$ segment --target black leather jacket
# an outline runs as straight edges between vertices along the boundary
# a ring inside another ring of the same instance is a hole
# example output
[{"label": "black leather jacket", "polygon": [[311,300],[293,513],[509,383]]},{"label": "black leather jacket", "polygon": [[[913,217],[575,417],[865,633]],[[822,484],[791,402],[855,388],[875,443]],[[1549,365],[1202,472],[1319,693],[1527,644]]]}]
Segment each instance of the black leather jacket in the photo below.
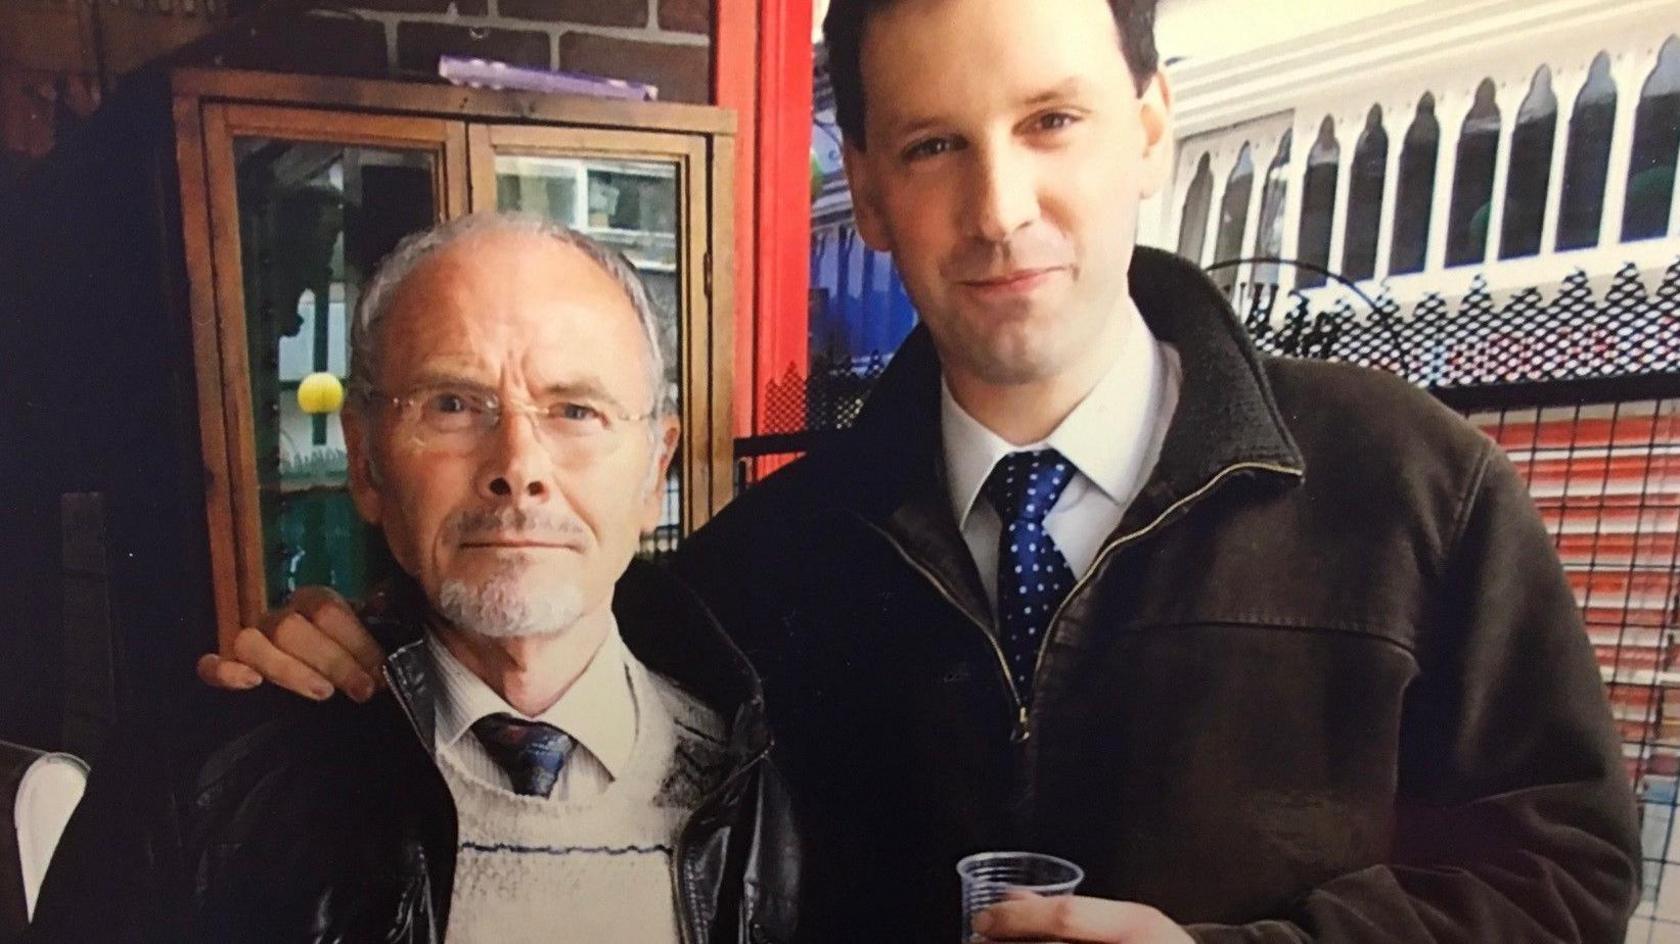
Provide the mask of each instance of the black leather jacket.
[{"label": "black leather jacket", "polygon": [[[265,700],[264,719],[229,739],[197,733],[210,726],[205,718],[173,725],[167,737],[130,736],[93,770],[87,795],[72,819],[44,887],[29,941],[242,944],[246,942],[441,942],[446,931],[457,847],[456,813],[447,787],[431,756],[431,712],[409,710],[408,705],[428,705],[411,602],[398,593],[364,617],[387,648],[393,692],[364,707],[339,698],[319,706],[288,696]],[[626,645],[641,661],[717,710],[729,725],[730,770],[692,814],[678,838],[673,877],[684,944],[786,941],[794,932],[799,859],[788,803],[768,756],[769,742],[757,678],[690,592],[652,565],[634,564],[616,588],[614,607]],[[250,713],[257,696],[208,695],[208,711]]]},{"label": "black leather jacket", "polygon": [[802,805],[809,876],[800,922],[816,939],[945,941],[958,935],[957,858],[972,851],[1024,847],[1064,855],[1087,869],[1082,893],[1154,904],[1204,943],[1619,942],[1637,893],[1640,854],[1633,801],[1595,659],[1549,537],[1511,464],[1491,441],[1428,396],[1392,377],[1343,365],[1258,357],[1218,289],[1185,261],[1140,248],[1131,270],[1132,293],[1153,333],[1175,347],[1184,370],[1180,398],[1155,469],[1049,627],[1030,708],[1019,704],[992,633],[990,605],[951,512],[941,459],[939,364],[922,328],[898,352],[853,430],[749,490],[683,547],[676,566],[706,598],[763,676],[782,769]]}]

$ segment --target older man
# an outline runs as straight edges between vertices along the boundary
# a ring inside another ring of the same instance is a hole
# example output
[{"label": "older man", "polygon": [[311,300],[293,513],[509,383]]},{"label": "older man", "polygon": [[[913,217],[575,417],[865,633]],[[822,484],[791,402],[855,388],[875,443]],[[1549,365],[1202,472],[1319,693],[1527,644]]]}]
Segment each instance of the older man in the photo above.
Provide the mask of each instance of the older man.
[{"label": "older man", "polygon": [[660,332],[645,289],[621,257],[579,235],[531,218],[476,216],[445,224],[402,244],[365,288],[352,337],[352,401],[344,416],[352,495],[363,518],[379,526],[406,576],[365,618],[391,654],[384,666],[393,696],[370,709],[291,708],[200,757],[135,741],[126,758],[100,765],[44,890],[34,934],[40,941],[217,941],[684,942],[779,939],[791,932],[795,856],[785,808],[769,762],[758,685],[745,661],[680,585],[632,561],[639,533],[657,522],[662,476],[676,443],[677,422],[667,409]]}]

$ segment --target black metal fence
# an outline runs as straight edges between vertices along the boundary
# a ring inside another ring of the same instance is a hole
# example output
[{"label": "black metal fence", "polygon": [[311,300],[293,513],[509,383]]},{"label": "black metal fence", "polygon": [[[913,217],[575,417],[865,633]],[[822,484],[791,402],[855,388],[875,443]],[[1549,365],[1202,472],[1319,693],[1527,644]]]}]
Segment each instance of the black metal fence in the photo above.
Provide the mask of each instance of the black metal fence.
[{"label": "black metal fence", "polygon": [[[1553,286],[1528,287],[1497,298],[1480,276],[1460,298],[1427,293],[1406,309],[1385,291],[1373,296],[1333,273],[1285,259],[1245,259],[1219,263],[1213,271],[1257,262],[1274,276],[1265,282],[1229,282],[1234,304],[1256,346],[1270,354],[1342,361],[1395,373],[1465,409],[1493,396],[1510,399],[1514,389],[1545,398],[1545,389],[1562,382],[1612,381],[1612,396],[1621,396],[1623,383],[1638,389],[1652,388],[1652,379],[1680,374],[1680,257],[1654,274],[1630,263],[1608,278],[1594,278],[1579,269]],[[736,441],[738,460],[797,455],[831,431],[848,428],[891,353],[876,352],[859,358],[814,358],[806,372],[791,364],[781,378],[770,382],[764,434]],[[1342,285],[1342,292],[1281,290],[1278,268],[1307,267]],[[743,485],[756,480],[750,461],[741,473]]]},{"label": "black metal fence", "polygon": [[[1553,390],[1526,390],[1522,405],[1505,390],[1499,397],[1512,402],[1467,410],[1470,419],[1503,446],[1525,479],[1557,548],[1596,653],[1622,737],[1624,758],[1640,796],[1645,862],[1645,899],[1632,941],[1670,940],[1677,929],[1676,868],[1680,852],[1673,844],[1677,776],[1680,772],[1680,676],[1676,664],[1680,622],[1676,609],[1680,585],[1680,376],[1645,380],[1639,393],[1619,392],[1602,384],[1558,384]],[[1664,395],[1645,398],[1660,387]]]}]

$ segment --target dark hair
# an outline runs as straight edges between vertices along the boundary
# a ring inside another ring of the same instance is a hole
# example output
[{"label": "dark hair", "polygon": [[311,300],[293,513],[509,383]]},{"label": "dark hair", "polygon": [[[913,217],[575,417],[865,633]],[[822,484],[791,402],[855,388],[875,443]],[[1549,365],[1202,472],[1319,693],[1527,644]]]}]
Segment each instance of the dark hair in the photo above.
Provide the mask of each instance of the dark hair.
[{"label": "dark hair", "polygon": [[[835,101],[837,121],[846,139],[860,149],[865,146],[865,106],[861,68],[862,39],[868,19],[897,0],[832,0],[823,24],[828,68]],[[1156,0],[1107,0],[1120,35],[1122,52],[1140,93],[1159,70],[1159,63],[1154,34]]]}]

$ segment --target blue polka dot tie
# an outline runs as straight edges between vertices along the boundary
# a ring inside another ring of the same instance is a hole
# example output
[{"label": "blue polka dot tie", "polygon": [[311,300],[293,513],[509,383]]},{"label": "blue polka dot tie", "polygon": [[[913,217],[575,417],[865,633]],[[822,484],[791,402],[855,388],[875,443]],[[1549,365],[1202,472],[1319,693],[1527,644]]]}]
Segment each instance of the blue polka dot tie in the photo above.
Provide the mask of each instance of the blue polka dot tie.
[{"label": "blue polka dot tie", "polygon": [[982,491],[997,511],[1002,525],[998,558],[997,608],[1001,646],[1013,680],[1024,704],[1031,702],[1034,670],[1051,618],[1074,583],[1074,574],[1044,526],[1045,517],[1073,478],[1074,467],[1053,448],[1032,452],[1013,452],[998,460]]},{"label": "blue polka dot tie", "polygon": [[520,795],[549,797],[574,742],[571,737],[552,725],[520,719],[505,713],[486,715],[472,725],[471,729],[495,762],[508,774],[514,791]]}]

